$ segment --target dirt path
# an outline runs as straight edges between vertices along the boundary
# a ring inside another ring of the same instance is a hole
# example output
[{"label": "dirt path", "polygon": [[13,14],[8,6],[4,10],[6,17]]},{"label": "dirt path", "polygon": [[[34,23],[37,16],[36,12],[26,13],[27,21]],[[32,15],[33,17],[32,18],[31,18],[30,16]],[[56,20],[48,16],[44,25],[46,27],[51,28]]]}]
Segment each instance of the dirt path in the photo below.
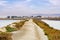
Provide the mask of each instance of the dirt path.
[{"label": "dirt path", "polygon": [[14,40],[48,40],[47,36],[45,36],[43,30],[35,24],[32,20],[31,18],[29,21],[25,22],[25,23],[22,28],[22,29],[14,33],[12,37],[13,39]]}]

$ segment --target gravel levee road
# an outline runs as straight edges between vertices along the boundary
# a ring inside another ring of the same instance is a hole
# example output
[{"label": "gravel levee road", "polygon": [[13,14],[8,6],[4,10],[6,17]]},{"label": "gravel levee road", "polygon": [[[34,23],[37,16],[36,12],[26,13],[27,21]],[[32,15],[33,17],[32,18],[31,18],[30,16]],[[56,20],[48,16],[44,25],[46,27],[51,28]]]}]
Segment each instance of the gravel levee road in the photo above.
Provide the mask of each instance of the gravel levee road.
[{"label": "gravel levee road", "polygon": [[32,19],[28,20],[30,21],[25,22],[25,23],[21,29],[21,30],[14,32],[12,36],[13,40],[48,40],[48,38],[44,33],[43,29],[42,29],[37,25],[34,23]]}]

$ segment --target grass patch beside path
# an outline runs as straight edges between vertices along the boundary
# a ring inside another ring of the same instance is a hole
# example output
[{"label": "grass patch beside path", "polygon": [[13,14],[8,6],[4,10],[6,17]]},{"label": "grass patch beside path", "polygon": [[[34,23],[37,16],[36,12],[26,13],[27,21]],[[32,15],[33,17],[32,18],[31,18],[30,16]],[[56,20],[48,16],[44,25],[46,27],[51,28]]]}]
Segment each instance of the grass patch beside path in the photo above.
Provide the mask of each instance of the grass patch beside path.
[{"label": "grass patch beside path", "polygon": [[46,23],[40,20],[34,19],[33,18],[33,22],[35,22],[39,27],[40,25],[40,29],[41,28],[44,30],[45,34],[46,35],[47,35],[49,40],[60,40],[60,30],[55,29],[51,27]]}]

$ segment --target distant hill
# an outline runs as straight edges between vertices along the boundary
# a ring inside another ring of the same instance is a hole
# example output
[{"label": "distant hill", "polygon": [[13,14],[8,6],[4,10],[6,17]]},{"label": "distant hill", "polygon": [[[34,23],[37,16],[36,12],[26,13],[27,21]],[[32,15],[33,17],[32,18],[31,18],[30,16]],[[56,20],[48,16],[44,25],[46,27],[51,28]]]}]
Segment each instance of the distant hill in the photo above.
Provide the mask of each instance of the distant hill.
[{"label": "distant hill", "polygon": [[41,16],[60,16],[60,14],[31,14],[34,16],[40,15]]}]

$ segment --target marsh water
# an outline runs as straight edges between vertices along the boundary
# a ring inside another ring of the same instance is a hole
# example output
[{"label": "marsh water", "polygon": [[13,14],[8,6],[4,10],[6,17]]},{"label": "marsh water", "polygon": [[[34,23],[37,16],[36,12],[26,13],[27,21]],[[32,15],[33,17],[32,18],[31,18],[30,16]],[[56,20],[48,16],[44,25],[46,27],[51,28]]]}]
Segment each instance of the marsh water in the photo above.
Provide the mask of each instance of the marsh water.
[{"label": "marsh water", "polygon": [[17,21],[19,20],[0,20],[0,28],[10,24]]},{"label": "marsh water", "polygon": [[41,20],[48,24],[52,27],[56,29],[60,30],[60,21],[58,20]]}]

